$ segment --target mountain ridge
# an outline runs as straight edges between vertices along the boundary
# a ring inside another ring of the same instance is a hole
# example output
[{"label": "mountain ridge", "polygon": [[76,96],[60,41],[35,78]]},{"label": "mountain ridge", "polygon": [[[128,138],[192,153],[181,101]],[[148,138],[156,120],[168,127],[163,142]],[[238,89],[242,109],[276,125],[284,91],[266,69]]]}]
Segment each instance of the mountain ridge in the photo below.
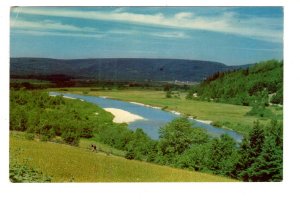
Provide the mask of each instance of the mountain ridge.
[{"label": "mountain ridge", "polygon": [[197,60],[175,59],[170,59],[160,58],[156,59],[152,58],[100,58],[78,59],[65,59],[45,58],[23,57],[14,57],[10,59],[10,72],[11,76],[26,76],[33,75],[38,76],[60,74],[71,76],[74,78],[95,79],[102,80],[118,80],[122,81],[126,80],[143,81],[200,81],[214,73],[220,71],[227,71],[242,68],[246,68],[248,65],[229,66],[219,62]]}]

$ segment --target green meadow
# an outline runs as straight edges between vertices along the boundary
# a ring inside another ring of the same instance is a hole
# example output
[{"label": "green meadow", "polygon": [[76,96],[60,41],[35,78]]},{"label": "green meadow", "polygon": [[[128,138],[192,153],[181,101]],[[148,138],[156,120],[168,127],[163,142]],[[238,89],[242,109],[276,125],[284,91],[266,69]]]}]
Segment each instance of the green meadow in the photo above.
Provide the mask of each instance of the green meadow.
[{"label": "green meadow", "polygon": [[[88,147],[89,143],[85,140],[77,147],[49,142],[43,142],[35,140],[27,140],[22,137],[22,133],[18,132],[12,132],[10,135],[10,159],[28,165],[33,168],[43,172],[43,174],[51,177],[51,182],[232,182],[236,180],[219,176],[168,167],[135,160],[128,160],[124,158],[103,152],[92,152]],[[115,151],[112,149],[105,149],[111,151]]]}]

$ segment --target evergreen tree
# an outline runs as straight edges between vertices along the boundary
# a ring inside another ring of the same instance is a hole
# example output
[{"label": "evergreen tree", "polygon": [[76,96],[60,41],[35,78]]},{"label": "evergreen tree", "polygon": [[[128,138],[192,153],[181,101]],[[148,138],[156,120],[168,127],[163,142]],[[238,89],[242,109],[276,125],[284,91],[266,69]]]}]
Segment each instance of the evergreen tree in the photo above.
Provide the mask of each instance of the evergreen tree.
[{"label": "evergreen tree", "polygon": [[276,121],[272,121],[270,126],[266,130],[266,136],[262,151],[258,157],[252,165],[246,170],[249,175],[249,181],[281,181],[283,176],[283,155],[282,132],[282,126],[278,123]]},{"label": "evergreen tree", "polygon": [[233,172],[235,168],[235,164],[237,163],[238,159],[238,154],[235,140],[229,136],[225,134],[220,137],[221,138],[216,138],[211,141],[211,144],[209,148],[209,163],[208,168],[213,172],[217,174],[227,175],[228,176],[232,176],[232,172]]},{"label": "evergreen tree", "polygon": [[265,136],[264,137],[264,132],[263,127],[258,123],[260,122],[256,121],[255,120],[253,128],[249,135],[249,137],[244,137],[240,149],[240,154],[241,156],[239,161],[236,167],[236,175],[240,178],[245,181],[248,181],[251,175],[247,169],[254,163],[256,158],[258,157],[262,150],[263,145]]},{"label": "evergreen tree", "polygon": [[239,162],[236,167],[236,173],[238,177],[244,181],[281,181],[283,174],[283,142],[282,131],[283,133],[282,125],[276,121],[272,121],[271,124],[264,129],[260,126],[258,122],[255,122],[253,129],[249,137],[244,139],[242,144],[240,148],[240,153],[241,157]]}]

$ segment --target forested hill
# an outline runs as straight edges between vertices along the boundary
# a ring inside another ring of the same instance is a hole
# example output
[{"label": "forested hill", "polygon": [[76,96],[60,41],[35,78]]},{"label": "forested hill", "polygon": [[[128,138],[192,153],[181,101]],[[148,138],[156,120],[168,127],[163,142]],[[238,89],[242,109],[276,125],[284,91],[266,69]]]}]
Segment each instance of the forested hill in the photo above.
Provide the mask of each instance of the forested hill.
[{"label": "forested hill", "polygon": [[269,103],[278,104],[283,104],[283,61],[270,60],[265,62],[258,63],[246,69],[242,69],[230,72],[219,72],[209,77],[203,82],[191,90],[189,94],[190,99],[191,98],[212,101],[228,103],[248,106],[249,105],[254,106],[258,104],[265,106],[269,105]]},{"label": "forested hill", "polygon": [[155,59],[133,58],[118,58],[96,59],[79,59],[67,60],[59,59],[37,58],[10,58],[10,73],[12,77],[47,76],[57,74],[70,76],[73,78],[80,78],[106,80],[123,80],[145,81],[149,80],[156,81],[201,81],[207,77],[219,71],[226,71],[239,68],[244,68],[247,66],[228,66],[224,64],[216,62],[193,60],[169,59]]}]

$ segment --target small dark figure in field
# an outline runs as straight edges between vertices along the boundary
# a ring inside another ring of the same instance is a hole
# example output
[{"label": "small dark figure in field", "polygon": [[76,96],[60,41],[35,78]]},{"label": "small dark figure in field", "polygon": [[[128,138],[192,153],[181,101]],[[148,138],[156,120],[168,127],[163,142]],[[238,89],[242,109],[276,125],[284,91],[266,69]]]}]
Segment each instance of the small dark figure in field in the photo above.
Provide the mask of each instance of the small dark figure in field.
[{"label": "small dark figure in field", "polygon": [[92,143],[91,147],[93,152],[97,152],[97,148],[95,144],[94,146]]}]

